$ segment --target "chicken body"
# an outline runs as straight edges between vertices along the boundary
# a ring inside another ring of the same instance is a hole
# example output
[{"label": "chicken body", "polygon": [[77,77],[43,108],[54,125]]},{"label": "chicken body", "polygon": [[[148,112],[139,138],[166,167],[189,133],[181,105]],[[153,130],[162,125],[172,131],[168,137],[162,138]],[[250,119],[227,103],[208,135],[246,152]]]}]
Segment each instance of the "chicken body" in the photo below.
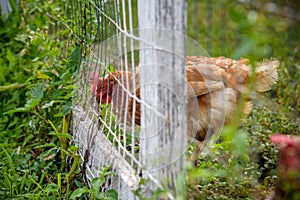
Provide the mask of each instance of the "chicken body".
[{"label": "chicken body", "polygon": [[275,134],[270,137],[272,143],[279,147],[279,156],[277,164],[277,170],[278,178],[274,193],[272,199],[276,200],[283,199],[300,199],[300,136],[295,137],[279,134]]},{"label": "chicken body", "polygon": [[[187,92],[187,118],[188,134],[190,141],[195,137],[199,147],[206,137],[207,139],[213,134],[220,131],[223,125],[230,120],[236,109],[238,101],[240,100],[244,92],[248,92],[246,87],[251,77],[251,67],[247,65],[248,61],[246,59],[234,60],[225,57],[211,58],[200,56],[186,56]],[[118,119],[133,124],[140,125],[140,84],[139,73],[134,73],[126,71],[117,71],[111,73],[105,77],[100,77],[96,74],[91,73],[92,85],[92,93],[98,101],[104,104],[113,104],[113,110]],[[277,68],[280,62],[273,60],[259,64],[256,69],[255,74],[256,78],[254,86],[254,92],[264,92],[270,89],[277,79]],[[248,114],[251,109],[251,103],[252,99],[249,95],[246,99],[244,110],[244,114]]]}]

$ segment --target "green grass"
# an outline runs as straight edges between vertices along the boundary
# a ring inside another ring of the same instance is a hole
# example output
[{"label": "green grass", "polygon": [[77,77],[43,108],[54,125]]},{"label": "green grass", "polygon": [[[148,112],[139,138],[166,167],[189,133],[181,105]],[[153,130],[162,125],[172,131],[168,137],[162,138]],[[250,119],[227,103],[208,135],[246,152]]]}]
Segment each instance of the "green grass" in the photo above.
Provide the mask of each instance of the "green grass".
[{"label": "green grass", "polygon": [[[79,167],[81,162],[75,146],[70,143],[70,125],[72,105],[72,98],[74,94],[74,79],[81,56],[81,50],[69,41],[63,41],[59,38],[65,34],[64,30],[54,32],[53,24],[60,22],[51,20],[55,18],[62,21],[66,19],[57,17],[64,11],[57,9],[61,5],[57,3],[44,4],[44,1],[27,1],[26,4],[22,4],[6,19],[0,18],[1,27],[0,32],[1,43],[0,58],[1,67],[0,84],[1,111],[0,126],[0,180],[0,197],[4,199],[69,199],[77,188],[84,188],[82,176]],[[88,190],[86,196],[94,190]],[[67,42],[70,48],[65,49]]]}]

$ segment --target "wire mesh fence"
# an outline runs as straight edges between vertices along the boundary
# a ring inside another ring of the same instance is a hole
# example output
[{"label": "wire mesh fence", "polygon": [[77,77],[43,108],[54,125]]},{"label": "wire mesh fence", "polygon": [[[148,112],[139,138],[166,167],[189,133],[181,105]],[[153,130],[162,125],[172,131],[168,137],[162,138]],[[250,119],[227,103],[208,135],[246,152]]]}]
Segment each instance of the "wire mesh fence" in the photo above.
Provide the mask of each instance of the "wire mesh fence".
[{"label": "wire mesh fence", "polygon": [[[134,30],[133,27],[139,15],[137,11],[137,2],[125,1],[88,1],[80,3],[73,1],[72,5],[79,15],[79,19],[74,19],[75,26],[79,28],[77,36],[86,49],[83,51],[84,59],[82,63],[78,81],[79,93],[73,111],[74,142],[80,147],[83,161],[83,171],[89,181],[98,175],[96,170],[104,166],[110,166],[112,171],[116,171],[116,175],[110,177],[103,188],[115,188],[119,193],[119,199],[130,199],[134,198],[132,190],[137,189],[141,178],[150,179],[152,183],[144,187],[143,193],[151,194],[155,188],[162,186],[162,178],[165,179],[169,175],[174,177],[183,167],[182,149],[186,149],[186,142],[182,142],[184,138],[184,120],[172,122],[179,114],[184,118],[185,107],[184,92],[186,84],[178,84],[183,86],[180,91],[178,86],[174,93],[168,91],[176,85],[169,84],[165,89],[167,83],[172,79],[164,77],[169,81],[161,82],[156,78],[159,74],[163,75],[158,69],[159,65],[169,65],[173,61],[173,67],[179,66],[178,70],[184,67],[185,54],[184,37],[177,39],[181,39],[179,57],[175,56],[174,47],[163,48],[162,42],[170,46],[170,41],[157,41],[158,36],[157,31],[166,35],[165,39],[170,40],[169,34],[175,33],[158,30],[144,29]],[[163,146],[173,140],[177,138],[177,145],[180,151],[175,156],[171,148]],[[155,19],[150,22],[148,18],[144,18],[145,28],[156,25],[160,21]],[[171,52],[163,58],[171,57],[163,63],[161,58],[156,58],[166,50]],[[144,49],[151,49],[142,56],[138,51],[140,45],[144,45]],[[178,97],[178,92],[182,92],[182,99],[176,104],[173,99]],[[177,17],[170,15],[167,23],[175,22]],[[170,187],[174,187],[174,180],[170,181],[163,181]],[[183,133],[175,137],[174,134],[176,129]],[[144,10],[143,14],[149,13],[147,5]],[[167,166],[175,162],[179,162],[172,167]],[[164,50],[159,53],[154,53],[157,49]],[[183,73],[180,81],[185,81],[184,75]],[[178,12],[184,13],[184,9],[178,9]],[[177,23],[184,28],[185,24],[181,25],[179,19]],[[143,58],[145,62],[136,63]],[[158,103],[165,100],[165,104]],[[168,108],[157,106],[164,105]],[[145,6],[150,3],[144,2]],[[144,88],[139,86],[145,84]],[[84,44],[87,41],[90,45]]]},{"label": "wire mesh fence", "polygon": [[[111,103],[112,88],[110,82],[106,85],[102,84],[105,76],[113,76],[111,73],[119,70],[130,69],[135,72],[135,63],[127,60],[127,45],[123,46],[124,39],[126,44],[127,39],[122,35],[122,31],[127,29],[127,23],[122,14],[129,11],[125,9],[131,9],[131,4],[126,5],[125,1],[121,2],[117,1],[72,1],[73,19],[76,29],[79,42],[83,47],[83,53],[84,57],[79,74],[78,85],[79,89],[78,99],[75,104],[73,121],[74,133],[74,140],[77,145],[81,147],[80,152],[83,161],[82,170],[89,182],[100,174],[96,171],[105,166],[110,166],[112,171],[117,173],[107,178],[102,190],[107,190],[111,188],[117,189],[120,199],[133,199],[134,196],[131,190],[137,189],[139,183],[138,168],[139,164],[135,151],[136,138],[134,134],[136,132],[134,126],[130,131],[127,125],[127,119],[122,119],[112,113],[115,107]],[[121,103],[128,103],[128,97],[125,97],[126,92],[120,92]],[[106,87],[109,94],[100,94],[100,89]]]}]

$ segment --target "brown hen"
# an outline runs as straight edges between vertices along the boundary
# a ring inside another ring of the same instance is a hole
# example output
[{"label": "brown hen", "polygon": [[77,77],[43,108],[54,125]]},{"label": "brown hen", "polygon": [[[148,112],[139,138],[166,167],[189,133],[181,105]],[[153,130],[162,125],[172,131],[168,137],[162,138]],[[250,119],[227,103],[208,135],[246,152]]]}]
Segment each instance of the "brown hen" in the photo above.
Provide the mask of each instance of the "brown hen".
[{"label": "brown hen", "polygon": [[[187,89],[187,96],[188,100],[187,107],[188,111],[187,115],[188,131],[188,135],[190,140],[196,137],[199,148],[206,137],[210,137],[214,133],[219,132],[223,125],[231,119],[232,115],[236,109],[238,101],[241,99],[243,93],[247,92],[247,84],[252,76],[251,67],[246,59],[236,60],[224,57],[210,58],[202,56],[186,56],[186,69],[188,86]],[[119,121],[132,124],[140,125],[140,104],[139,73],[134,73],[126,71],[116,71],[111,73],[104,77],[99,77],[97,73],[91,73],[92,89],[92,94],[103,104],[113,104],[113,110]],[[255,79],[253,92],[264,92],[270,89],[273,84],[277,81],[277,69],[279,62],[275,60],[270,60],[259,64],[255,71]],[[248,114],[251,109],[251,105],[252,97],[248,96],[245,101],[244,114]],[[195,99],[197,103],[195,106]]]}]

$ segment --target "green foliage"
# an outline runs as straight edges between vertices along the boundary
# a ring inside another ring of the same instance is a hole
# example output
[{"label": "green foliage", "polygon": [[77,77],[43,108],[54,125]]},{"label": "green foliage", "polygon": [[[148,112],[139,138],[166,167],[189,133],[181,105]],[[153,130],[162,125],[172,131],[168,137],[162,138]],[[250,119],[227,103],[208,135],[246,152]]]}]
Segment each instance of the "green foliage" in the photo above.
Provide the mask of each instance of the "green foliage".
[{"label": "green foliage", "polygon": [[[300,30],[299,21],[286,17],[282,9],[285,6],[292,6],[282,2],[275,3],[281,13],[280,15],[272,13],[258,5],[264,2],[256,1],[239,3],[235,1],[213,1],[204,2],[194,1],[188,1],[188,11],[188,21],[195,23],[188,23],[187,30],[188,35],[198,39],[199,43],[205,47],[213,57],[222,55],[239,59],[241,57],[250,58],[251,62],[261,61],[265,58],[276,57],[280,62],[278,83],[266,94],[258,96],[251,114],[243,119],[240,124],[232,124],[224,128],[222,135],[222,142],[215,145],[209,154],[201,155],[198,162],[198,167],[189,169],[187,181],[189,192],[188,197],[194,196],[198,199],[258,199],[267,195],[274,186],[277,178],[276,173],[276,165],[278,150],[270,143],[269,138],[270,134],[278,133],[296,135],[300,133],[299,121],[300,105],[299,98],[300,56],[299,51],[300,43],[298,37]],[[240,116],[237,112],[234,122],[239,121]],[[299,10],[299,6],[293,5],[293,9]]]},{"label": "green foliage", "polygon": [[266,104],[261,105],[261,100],[255,105],[251,114],[244,119],[240,127],[234,125],[226,126],[223,131],[222,136],[222,142],[214,145],[210,152],[199,157],[197,168],[191,167],[188,172],[188,177],[187,181],[189,190],[189,196],[194,196],[200,199],[255,199],[268,194],[270,189],[274,187],[277,178],[276,173],[276,162],[278,153],[278,149],[273,146],[269,140],[269,136],[275,132],[279,132],[285,134],[299,134],[299,121],[292,122],[288,114],[293,110],[282,110],[281,106],[276,107]]},{"label": "green foliage", "polygon": [[113,189],[109,189],[105,191],[101,191],[105,189],[103,189],[103,185],[105,184],[107,176],[114,174],[110,171],[110,167],[102,167],[100,171],[99,172],[99,177],[95,178],[92,180],[90,189],[86,186],[81,187],[73,191],[73,192],[70,197],[70,199],[73,199],[85,197],[89,196],[89,199],[111,200],[115,200],[118,199],[118,195],[116,191]]},{"label": "green foliage", "polygon": [[[0,126],[0,180],[0,196],[5,199],[10,198],[28,198],[32,199],[59,198],[67,198],[76,187],[72,183],[75,178],[81,178],[78,174],[79,157],[76,153],[77,148],[69,144],[70,135],[69,129],[72,105],[72,99],[74,92],[73,79],[79,63],[81,52],[80,48],[65,48],[67,41],[59,41],[58,39],[63,33],[54,30],[53,24],[59,21],[52,21],[53,15],[59,13],[59,3],[50,2],[46,4],[42,1],[27,1],[19,5],[18,12],[14,12],[6,19],[0,19],[2,25],[0,31],[1,39],[0,62],[1,66],[0,85],[1,111]],[[66,164],[66,156],[72,162]],[[74,44],[68,43],[70,47]],[[68,55],[72,55],[67,60]]]}]

